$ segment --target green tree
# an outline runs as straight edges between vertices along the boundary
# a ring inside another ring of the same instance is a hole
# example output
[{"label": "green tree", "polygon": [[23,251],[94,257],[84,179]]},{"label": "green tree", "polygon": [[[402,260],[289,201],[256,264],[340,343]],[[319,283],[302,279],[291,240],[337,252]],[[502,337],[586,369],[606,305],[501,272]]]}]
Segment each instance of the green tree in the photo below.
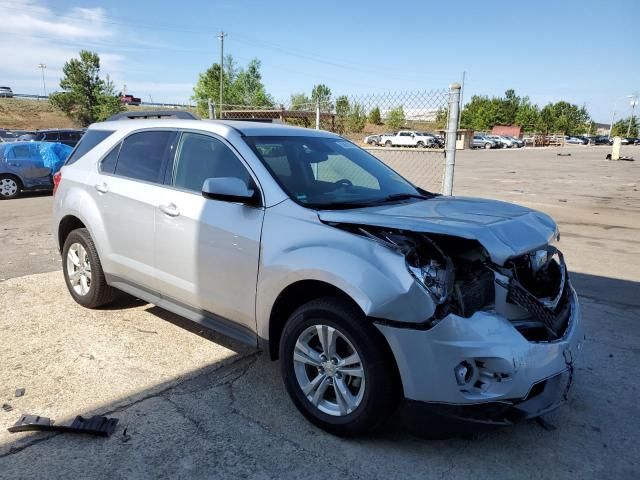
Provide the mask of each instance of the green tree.
[{"label": "green tree", "polygon": [[308,110],[315,109],[310,98],[306,94],[302,93],[291,94],[290,101],[290,110]]},{"label": "green tree", "polygon": [[262,77],[260,72],[261,62],[257,59],[253,59],[248,64],[246,68],[237,70],[231,86],[234,97],[239,105],[264,106],[269,106],[273,105],[273,98],[266,92],[265,87],[262,82]]},{"label": "green tree", "polygon": [[358,103],[353,103],[350,107],[347,115],[346,124],[346,131],[356,133],[362,132],[365,126],[367,118],[365,111],[362,105]]},{"label": "green tree", "polygon": [[347,126],[347,118],[350,110],[350,106],[349,102],[348,97],[344,96],[339,96],[336,100],[336,129],[338,133],[345,133]]},{"label": "green tree", "polygon": [[322,112],[330,112],[333,107],[331,101],[331,97],[332,93],[330,88],[326,85],[322,84],[318,84],[313,87],[311,95],[311,100],[315,105],[319,100],[320,104],[320,108]]},{"label": "green tree", "polygon": [[448,108],[440,108],[436,113],[436,115],[434,127],[438,129],[443,129],[447,128],[448,116]]},{"label": "green tree", "polygon": [[223,90],[223,97],[222,101],[224,105],[267,107],[273,105],[273,100],[264,87],[260,71],[261,63],[258,59],[251,60],[245,68],[238,67],[232,56],[228,55],[224,61],[225,68],[221,76],[220,71],[220,65],[216,62],[200,74],[194,90],[193,100],[196,102],[198,113],[203,116],[207,114],[208,106],[208,100],[210,99],[219,106],[220,81],[222,76]]},{"label": "green tree", "polygon": [[630,122],[631,120],[631,127],[629,131],[629,136],[634,137],[638,137],[639,133],[640,127],[637,116],[633,116],[618,120],[612,127],[611,136],[617,136],[626,137]]},{"label": "green tree", "polygon": [[389,111],[386,121],[386,124],[391,128],[396,130],[400,128],[405,125],[406,120],[404,110],[402,106],[396,108]]},{"label": "green tree", "polygon": [[336,99],[336,112],[337,116],[341,117],[345,117],[348,115],[350,108],[348,97],[344,96],[341,96]]},{"label": "green tree", "polygon": [[538,124],[538,130],[546,133],[557,132],[567,134],[582,133],[585,129],[585,125],[590,118],[584,106],[582,107],[563,101],[551,103],[541,109]]},{"label": "green tree", "polygon": [[86,126],[97,121],[101,121],[122,110],[122,106],[113,84],[108,77],[104,80],[100,78],[100,60],[97,53],[81,50],[79,54],[79,59],[72,59],[65,63],[63,70],[63,77],[60,82],[60,86],[63,91],[51,94],[50,99],[52,104],[81,125]]},{"label": "green tree", "polygon": [[518,108],[515,119],[515,124],[522,127],[525,131],[533,131],[538,123],[539,123],[540,111],[538,107],[530,102],[528,98],[525,97],[525,99]]},{"label": "green tree", "polygon": [[379,107],[376,106],[376,107],[371,110],[369,114],[368,119],[369,123],[376,125],[378,125],[382,124],[381,113]]}]

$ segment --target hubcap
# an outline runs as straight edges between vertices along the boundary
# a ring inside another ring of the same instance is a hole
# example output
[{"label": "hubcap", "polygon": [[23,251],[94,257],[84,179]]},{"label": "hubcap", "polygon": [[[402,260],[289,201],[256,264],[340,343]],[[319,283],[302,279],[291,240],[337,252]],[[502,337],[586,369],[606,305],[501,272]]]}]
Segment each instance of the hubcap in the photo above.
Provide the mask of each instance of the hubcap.
[{"label": "hubcap", "polygon": [[17,192],[18,188],[17,182],[11,178],[4,178],[0,180],[0,195],[7,197],[9,197],[13,195]]},{"label": "hubcap", "polygon": [[357,351],[350,341],[340,332],[331,326],[323,325],[314,325],[304,330],[298,338],[293,354],[294,368],[296,379],[303,393],[312,404],[321,411],[332,416],[344,416],[354,411],[362,401],[365,389],[365,375],[362,362]]},{"label": "hubcap", "polygon": [[79,243],[73,243],[69,249],[66,262],[67,262],[67,273],[71,286],[78,295],[84,296],[90,291],[92,275],[91,272],[91,265],[85,247]]}]

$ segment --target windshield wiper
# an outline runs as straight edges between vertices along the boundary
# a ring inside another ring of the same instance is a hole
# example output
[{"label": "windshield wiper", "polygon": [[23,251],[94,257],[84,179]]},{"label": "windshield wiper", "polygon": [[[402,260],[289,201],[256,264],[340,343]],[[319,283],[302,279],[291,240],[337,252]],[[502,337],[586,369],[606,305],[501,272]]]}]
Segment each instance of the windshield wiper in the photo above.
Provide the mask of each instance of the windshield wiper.
[{"label": "windshield wiper", "polygon": [[371,200],[365,204],[380,204],[404,200],[412,199],[416,199],[427,200],[433,198],[433,196],[416,193],[403,193],[399,194],[395,194],[379,199]]},{"label": "windshield wiper", "polygon": [[405,200],[412,199],[428,200],[436,196],[425,191],[425,194],[415,193],[404,193],[391,195],[382,198],[362,201],[348,202],[350,201],[340,202],[335,202],[315,204],[308,204],[313,208],[317,208],[330,210],[335,209],[344,209],[359,208]]}]

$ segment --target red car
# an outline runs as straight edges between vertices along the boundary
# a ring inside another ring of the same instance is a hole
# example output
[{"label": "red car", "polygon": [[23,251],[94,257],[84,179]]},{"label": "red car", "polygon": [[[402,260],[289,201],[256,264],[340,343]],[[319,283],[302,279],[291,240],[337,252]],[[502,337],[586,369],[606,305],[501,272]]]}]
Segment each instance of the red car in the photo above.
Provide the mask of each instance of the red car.
[{"label": "red car", "polygon": [[121,94],[120,96],[120,100],[122,104],[134,105],[140,105],[141,101],[141,99],[128,94]]}]

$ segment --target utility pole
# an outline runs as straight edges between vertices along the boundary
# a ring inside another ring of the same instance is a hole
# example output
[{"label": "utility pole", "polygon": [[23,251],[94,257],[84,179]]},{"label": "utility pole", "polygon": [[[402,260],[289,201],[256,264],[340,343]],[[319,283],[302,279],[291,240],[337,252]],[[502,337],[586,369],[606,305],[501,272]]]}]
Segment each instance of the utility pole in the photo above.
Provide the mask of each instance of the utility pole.
[{"label": "utility pole", "polygon": [[614,109],[613,111],[611,120],[609,133],[608,138],[611,139],[612,132],[615,120],[616,112],[616,105],[614,102]]},{"label": "utility pole", "polygon": [[[466,71],[463,71],[462,78],[460,96],[460,104],[459,109],[462,113],[463,106],[464,90],[465,85]],[[457,127],[458,131],[460,129],[461,117],[461,113],[460,114],[458,119],[458,123]]]},{"label": "utility pole", "polygon": [[627,131],[627,137],[631,136],[630,135],[631,126],[634,119],[634,113],[636,104],[637,106],[638,100],[638,96],[639,95],[635,94],[634,95],[630,95],[627,97],[631,99],[630,103],[632,108]]},{"label": "utility pole", "polygon": [[224,38],[228,35],[221,31],[217,38],[221,41],[220,58],[220,96],[219,101],[220,105],[219,114],[219,118],[222,118],[223,106],[224,72],[224,68],[223,64],[224,60]]},{"label": "utility pole", "polygon": [[38,64],[38,68],[40,68],[42,72],[43,90],[43,96],[45,97],[47,96],[46,92],[45,73],[45,69],[47,68],[45,64],[41,63],[42,64]]}]

